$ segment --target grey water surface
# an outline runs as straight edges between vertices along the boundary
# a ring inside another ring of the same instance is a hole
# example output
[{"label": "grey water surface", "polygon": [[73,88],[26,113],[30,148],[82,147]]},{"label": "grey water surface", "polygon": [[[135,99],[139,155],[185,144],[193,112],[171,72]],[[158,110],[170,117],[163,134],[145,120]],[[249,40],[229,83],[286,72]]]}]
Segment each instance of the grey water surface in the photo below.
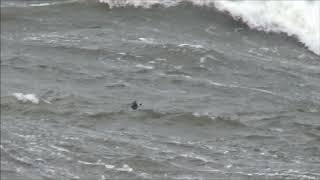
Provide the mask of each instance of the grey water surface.
[{"label": "grey water surface", "polygon": [[[149,9],[126,7],[109,9],[107,5],[94,2],[42,1],[1,1],[1,179],[60,180],[78,179],[85,180],[116,179],[277,179],[320,179],[320,61],[318,56],[310,52],[293,38],[282,35],[255,31],[210,7],[196,7],[186,3],[173,7],[156,6]],[[18,101],[11,93],[35,94],[40,100],[39,104]],[[130,109],[130,103],[135,100],[143,105],[136,110]]]}]

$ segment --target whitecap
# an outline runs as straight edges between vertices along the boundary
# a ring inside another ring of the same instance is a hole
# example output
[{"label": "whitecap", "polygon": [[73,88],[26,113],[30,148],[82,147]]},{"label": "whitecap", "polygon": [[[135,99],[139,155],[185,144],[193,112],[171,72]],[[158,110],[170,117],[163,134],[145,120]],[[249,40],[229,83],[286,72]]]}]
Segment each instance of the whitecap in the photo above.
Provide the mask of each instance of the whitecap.
[{"label": "whitecap", "polygon": [[[103,3],[107,3],[110,7],[129,6],[149,8],[156,4],[159,4],[165,7],[175,6],[182,2],[191,2],[193,5],[215,7],[220,11],[227,12],[236,20],[240,19],[250,27],[254,29],[261,30],[267,32],[285,33],[289,36],[294,36],[310,50],[320,56],[320,15],[319,11],[320,5],[320,1],[298,0],[293,1],[291,0],[276,0],[260,1],[244,0],[240,1],[228,0],[98,0]],[[179,46],[189,46],[195,48],[202,48],[201,45],[180,44]],[[206,29],[206,32],[213,33],[216,27],[212,26]],[[139,39],[144,41],[147,39]],[[235,30],[238,31],[239,28]]]},{"label": "whitecap", "polygon": [[35,94],[30,94],[16,93],[11,94],[19,101],[23,102],[25,103],[30,102],[34,104],[39,104],[40,100]]},{"label": "whitecap", "polygon": [[284,0],[280,1],[276,0],[264,1],[248,1],[250,0],[238,1],[225,0],[223,1],[214,1],[214,6],[221,11],[226,11],[230,13],[233,18],[242,20],[252,28],[268,32],[283,32],[290,36],[294,36],[316,54],[320,55],[320,15],[319,11],[320,5],[320,1],[304,1],[300,0],[294,1]]}]

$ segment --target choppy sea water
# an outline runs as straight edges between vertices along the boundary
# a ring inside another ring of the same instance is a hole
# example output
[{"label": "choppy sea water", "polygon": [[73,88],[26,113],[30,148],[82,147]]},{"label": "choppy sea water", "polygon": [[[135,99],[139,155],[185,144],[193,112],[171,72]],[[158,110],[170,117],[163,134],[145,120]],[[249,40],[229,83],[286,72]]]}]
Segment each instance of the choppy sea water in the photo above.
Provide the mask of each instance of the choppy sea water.
[{"label": "choppy sea water", "polygon": [[[302,10],[296,7],[291,10],[297,21],[283,25],[281,17],[265,21],[263,13],[258,18],[247,1],[236,5],[231,2],[215,1],[196,1],[192,2],[164,1],[112,1],[1,1],[1,179],[67,179],[242,179],[320,179],[320,70],[318,30],[315,24],[303,20]],[[289,8],[288,4],[274,3],[265,7],[280,9]],[[317,11],[319,7],[315,2],[309,2],[315,4],[305,5],[310,12]],[[142,105],[136,110],[131,110],[130,103],[135,100]],[[306,34],[315,31],[314,36]],[[238,6],[245,10],[239,11]]]}]

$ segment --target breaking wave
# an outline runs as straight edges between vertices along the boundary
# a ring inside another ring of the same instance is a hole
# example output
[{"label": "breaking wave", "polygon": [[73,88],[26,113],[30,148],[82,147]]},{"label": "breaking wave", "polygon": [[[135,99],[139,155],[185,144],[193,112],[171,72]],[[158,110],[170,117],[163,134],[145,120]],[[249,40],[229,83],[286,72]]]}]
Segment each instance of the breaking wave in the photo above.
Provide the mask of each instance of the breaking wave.
[{"label": "breaking wave", "polygon": [[190,2],[195,5],[202,6],[214,7],[220,11],[229,13],[234,19],[244,21],[250,28],[268,32],[285,33],[289,36],[292,36],[296,38],[315,54],[320,55],[320,1],[313,1],[301,0],[293,1],[285,0],[281,1],[277,0],[261,1],[257,1],[245,0],[241,1],[223,0],[215,1],[217,0],[98,0],[102,3],[107,3],[110,8],[117,7],[129,6],[149,8],[155,5],[161,5],[165,7],[175,6],[182,2]]}]

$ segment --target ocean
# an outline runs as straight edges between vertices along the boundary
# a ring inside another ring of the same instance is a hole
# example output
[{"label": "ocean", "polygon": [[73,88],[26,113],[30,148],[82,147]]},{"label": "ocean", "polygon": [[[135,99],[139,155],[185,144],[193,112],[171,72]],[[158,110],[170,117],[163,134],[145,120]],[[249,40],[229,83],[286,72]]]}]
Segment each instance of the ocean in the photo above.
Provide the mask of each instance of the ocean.
[{"label": "ocean", "polygon": [[[320,1],[295,1],[167,0],[1,0],[1,179],[10,180],[105,180],[171,179],[210,180],[220,179],[245,180],[316,180],[320,178]],[[130,108],[133,101],[138,102],[137,110]]]}]

